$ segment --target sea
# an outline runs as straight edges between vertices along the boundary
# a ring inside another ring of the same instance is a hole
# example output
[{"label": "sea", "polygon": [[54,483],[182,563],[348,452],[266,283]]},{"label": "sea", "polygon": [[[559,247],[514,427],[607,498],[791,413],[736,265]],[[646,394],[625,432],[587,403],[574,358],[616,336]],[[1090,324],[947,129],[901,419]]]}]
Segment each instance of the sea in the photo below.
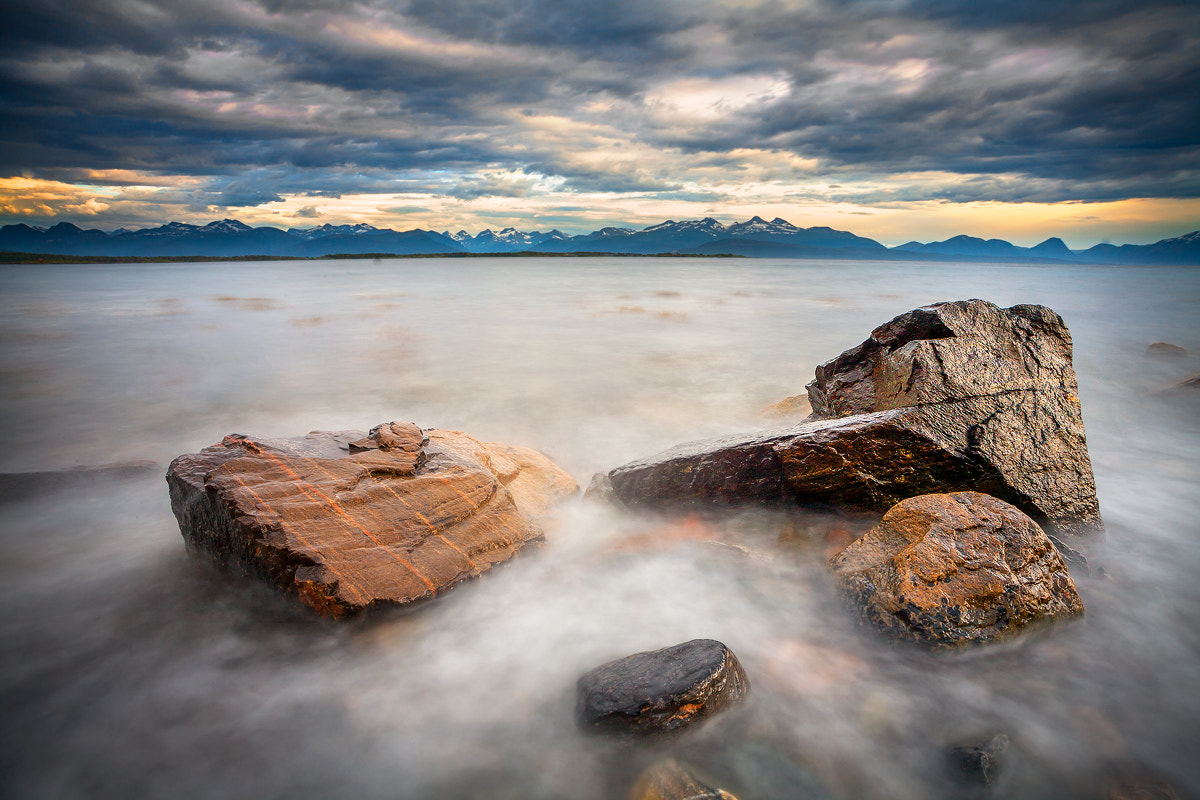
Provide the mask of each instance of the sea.
[{"label": "sea", "polygon": [[[1200,268],[641,257],[511,258],[0,266],[0,476],[150,461],[141,471],[25,481],[0,501],[0,796],[16,798],[625,798],[643,770],[670,758],[738,798],[1096,798],[1122,782],[1200,798],[1200,390],[1161,391],[1200,369]],[[941,654],[890,642],[860,624],[833,586],[819,520],[803,511],[680,516],[629,513],[575,496],[544,523],[546,544],[413,610],[338,624],[185,552],[163,477],[171,459],[238,433],[283,437],[405,420],[544,451],[586,487],[593,475],[686,441],[789,424],[763,413],[770,404],[803,393],[815,366],[862,342],[876,326],[922,304],[970,298],[1046,305],[1061,314],[1072,334],[1083,415],[1106,533],[1072,542],[1089,564],[1071,568],[1087,612],[1082,618],[987,647]],[[743,704],[673,738],[635,742],[585,735],[574,724],[577,679],[599,663],[700,637],[724,641],[743,663],[752,687]],[[985,744],[1001,733],[1010,741],[988,786],[954,770],[953,748]],[[1150,353],[1153,342],[1176,344],[1187,354]]]}]

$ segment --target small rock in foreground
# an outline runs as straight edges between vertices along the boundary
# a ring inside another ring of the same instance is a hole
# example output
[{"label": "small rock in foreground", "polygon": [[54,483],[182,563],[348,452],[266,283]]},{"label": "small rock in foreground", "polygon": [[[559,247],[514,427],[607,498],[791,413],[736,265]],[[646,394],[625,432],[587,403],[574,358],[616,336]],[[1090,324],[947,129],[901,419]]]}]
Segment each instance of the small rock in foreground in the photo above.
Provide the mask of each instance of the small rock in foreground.
[{"label": "small rock in foreground", "polygon": [[734,654],[722,643],[707,639],[697,639],[660,650],[638,653],[601,666],[585,674],[578,682],[577,722],[583,729],[618,734],[647,734],[672,732],[693,724],[737,703],[750,690],[749,680]]},{"label": "small rock in foreground", "polygon": [[652,766],[640,776],[630,795],[630,800],[738,800],[728,792],[704,783],[689,769],[673,759],[668,759]]},{"label": "small rock in foreground", "polygon": [[843,589],[856,600],[867,620],[895,637],[940,646],[985,642],[1014,634],[1031,623],[1082,614],[1084,607],[1062,557],[1043,530],[1019,509],[988,495],[971,492],[910,497],[889,510],[878,525],[831,560],[832,567]]},{"label": "small rock in foreground", "polygon": [[172,506],[188,549],[206,554],[222,566],[257,575],[326,616],[338,618],[376,606],[401,605],[428,598],[461,581],[480,575],[543,537],[533,520],[556,500],[578,490],[575,481],[538,452],[497,444],[484,444],[456,431],[424,431],[414,424],[392,422],[364,432],[316,432],[297,439],[279,440],[233,435],[199,453],[181,456],[171,463],[167,476]]}]

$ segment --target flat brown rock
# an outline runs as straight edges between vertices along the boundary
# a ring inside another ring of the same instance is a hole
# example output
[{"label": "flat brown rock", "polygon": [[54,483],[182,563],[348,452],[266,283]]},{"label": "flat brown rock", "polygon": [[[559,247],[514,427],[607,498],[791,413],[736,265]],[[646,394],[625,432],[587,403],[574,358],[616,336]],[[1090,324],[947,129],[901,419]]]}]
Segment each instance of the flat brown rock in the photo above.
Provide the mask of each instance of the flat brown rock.
[{"label": "flat brown rock", "polygon": [[[359,432],[317,433],[295,440],[275,440],[233,435],[199,453],[177,457],[167,473],[173,508],[189,550],[208,554],[221,565],[263,577],[325,616],[338,617],[379,605],[401,605],[428,598],[461,581],[479,575],[543,536],[533,521],[554,501],[577,490],[575,482],[545,457],[527,449],[481,443],[459,432],[424,431],[411,423],[385,423],[364,436]],[[505,456],[504,469],[496,469],[490,453]]]},{"label": "flat brown rock", "polygon": [[832,559],[830,563],[843,589],[858,603],[866,619],[896,637],[940,646],[989,641],[1011,635],[1030,624],[1083,613],[1082,603],[1062,557],[1047,536],[1025,513],[991,496],[971,492],[919,496],[905,500],[887,512],[879,524]]}]

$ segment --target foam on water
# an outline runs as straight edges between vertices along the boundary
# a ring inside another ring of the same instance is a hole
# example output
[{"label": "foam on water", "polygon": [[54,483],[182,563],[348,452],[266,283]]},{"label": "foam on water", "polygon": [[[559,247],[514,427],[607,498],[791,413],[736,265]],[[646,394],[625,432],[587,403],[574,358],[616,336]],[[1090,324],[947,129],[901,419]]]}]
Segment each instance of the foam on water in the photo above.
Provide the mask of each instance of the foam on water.
[{"label": "foam on water", "polygon": [[[987,649],[942,656],[891,646],[859,627],[835,594],[809,516],[747,512],[724,519],[634,518],[591,503],[569,502],[547,527],[548,544],[412,613],[343,626],[319,621],[290,602],[186,558],[160,477],[52,490],[0,504],[0,703],[0,783],[13,797],[372,797],[623,798],[637,770],[665,754],[677,755],[741,797],[923,798],[955,795],[943,751],[1004,732],[1013,740],[995,797],[1099,797],[1108,773],[1137,771],[1167,778],[1183,796],[1200,794],[1200,631],[1196,401],[1169,402],[1149,392],[1199,368],[1196,357],[1155,359],[1144,348],[1162,339],[1200,353],[1200,271],[1187,269],[623,258],[0,267],[1,469],[12,472],[150,458],[161,464],[236,431],[276,437],[404,419],[545,450],[585,484],[592,473],[688,440],[761,427],[763,406],[802,391],[815,365],[858,343],[877,325],[920,304],[972,297],[1052,306],[1072,328],[1083,409],[1108,536],[1081,544],[1093,569],[1076,577],[1088,613],[1082,620]],[[754,687],[745,705],[674,741],[635,748],[582,736],[573,726],[574,682],[585,670],[613,658],[698,637],[720,639],[739,655]]]}]

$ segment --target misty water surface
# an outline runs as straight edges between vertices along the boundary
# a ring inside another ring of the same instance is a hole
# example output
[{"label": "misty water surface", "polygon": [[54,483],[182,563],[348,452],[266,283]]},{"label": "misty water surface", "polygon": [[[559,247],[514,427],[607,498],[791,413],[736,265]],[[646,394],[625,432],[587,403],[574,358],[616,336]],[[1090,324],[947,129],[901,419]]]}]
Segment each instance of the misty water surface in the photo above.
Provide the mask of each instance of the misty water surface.
[{"label": "misty water surface", "polygon": [[[1152,392],[1200,367],[1200,271],[1188,269],[683,259],[499,259],[0,267],[1,472],[22,472],[145,459],[159,464],[151,477],[10,497],[0,508],[0,794],[13,797],[192,798],[620,798],[639,769],[666,754],[682,758],[742,798],[924,798],[958,795],[943,766],[944,748],[1005,732],[1014,743],[993,797],[1100,798],[1108,774],[1138,772],[1169,780],[1184,797],[1200,796],[1200,548],[1197,401],[1156,398]],[[835,594],[805,515],[740,514],[724,520],[633,518],[575,499],[547,527],[548,545],[411,613],[342,626],[315,619],[298,605],[186,558],[161,475],[170,459],[239,432],[277,437],[405,420],[544,450],[585,485],[592,474],[688,440],[766,426],[764,406],[802,391],[815,365],[861,342],[875,326],[920,304],[973,297],[1054,307],[1072,329],[1083,412],[1107,536],[1079,543],[1092,568],[1076,575],[1086,618],[998,647],[940,656],[889,645],[858,626]],[[578,735],[572,723],[575,679],[606,660],[698,637],[722,639],[740,656],[754,687],[745,705],[672,742],[632,748]],[[1145,353],[1154,340],[1183,345],[1194,355],[1170,359]]]}]

